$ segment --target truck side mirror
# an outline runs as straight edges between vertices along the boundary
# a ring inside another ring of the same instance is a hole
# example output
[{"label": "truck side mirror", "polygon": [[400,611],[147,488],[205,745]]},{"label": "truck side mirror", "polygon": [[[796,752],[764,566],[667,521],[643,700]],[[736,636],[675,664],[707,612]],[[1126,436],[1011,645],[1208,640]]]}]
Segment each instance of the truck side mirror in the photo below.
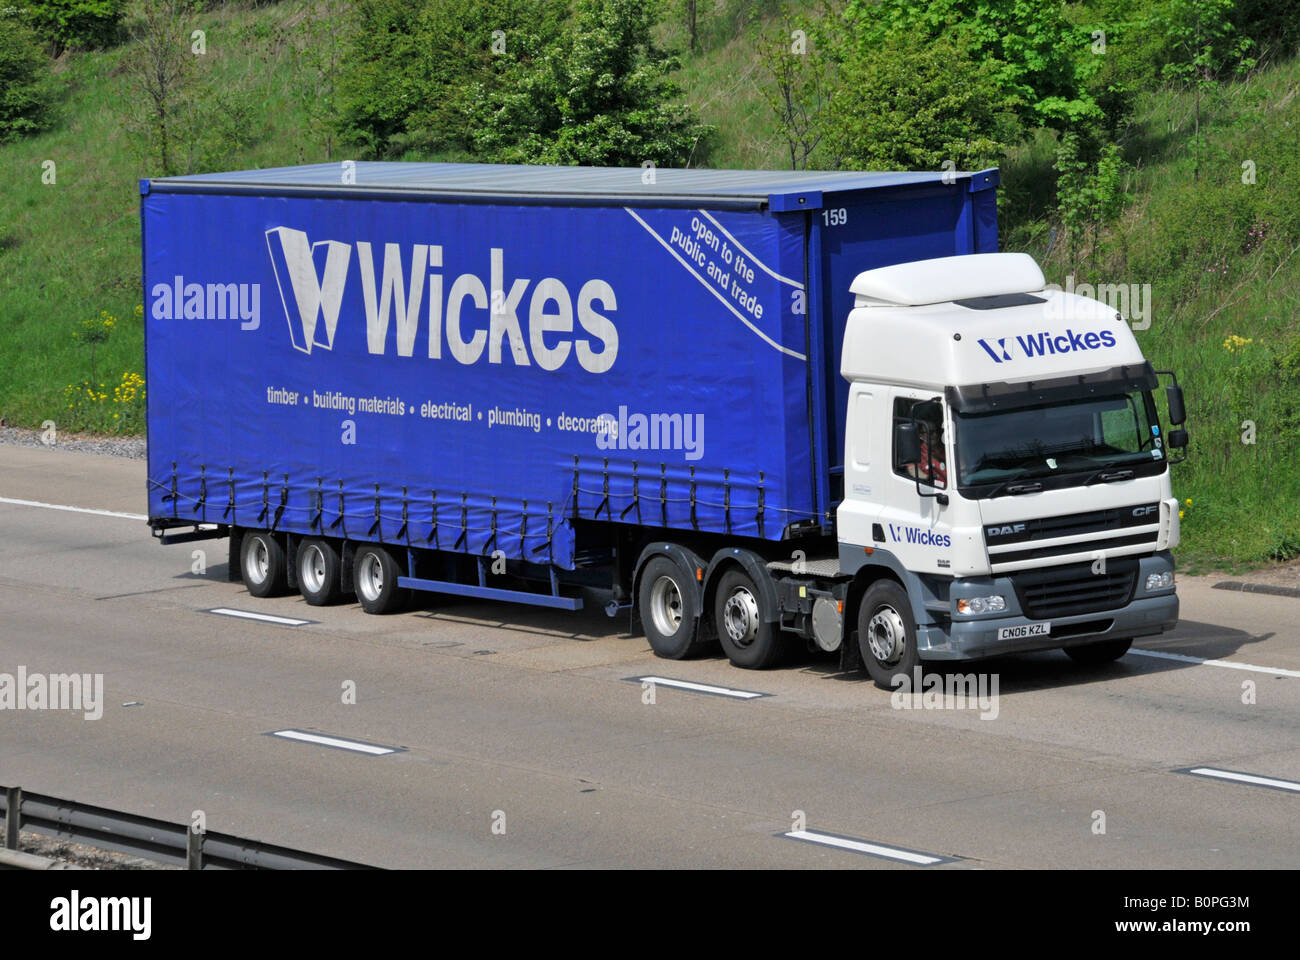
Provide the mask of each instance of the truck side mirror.
[{"label": "truck side mirror", "polygon": [[1168,444],[1171,448],[1180,449],[1184,448],[1188,445],[1189,439],[1187,431],[1183,429],[1178,429],[1170,432],[1167,439]]},{"label": "truck side mirror", "polygon": [[1184,400],[1182,388],[1177,383],[1167,387],[1166,391],[1170,422],[1172,426],[1182,425],[1186,419]]},{"label": "truck side mirror", "polygon": [[920,464],[921,459],[921,448],[917,425],[913,422],[904,422],[895,424],[894,431],[894,444],[896,465],[905,466]]}]

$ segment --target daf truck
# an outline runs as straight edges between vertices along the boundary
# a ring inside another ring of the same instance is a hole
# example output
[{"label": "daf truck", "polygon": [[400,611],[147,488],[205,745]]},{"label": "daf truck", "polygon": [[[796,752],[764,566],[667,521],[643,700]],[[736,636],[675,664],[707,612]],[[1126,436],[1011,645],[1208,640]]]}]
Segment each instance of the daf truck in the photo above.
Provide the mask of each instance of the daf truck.
[{"label": "daf truck", "polygon": [[356,600],[368,614],[401,610],[419,593],[573,610],[594,604],[639,626],[656,655],[680,660],[719,647],[737,667],[768,668],[793,647],[820,648],[888,688],[922,664],[1059,648],[1081,662],[1105,662],[1178,622],[1173,555],[1180,527],[1169,474],[1186,444],[1182,393],[1173,374],[1153,369],[1125,318],[1104,303],[1050,287],[1030,256],[997,251],[997,173],[838,173],[630,169],[422,163],[347,163],[142,180],[150,529],[164,544],[226,538],[231,572],[257,598],[296,590],[309,605]]}]

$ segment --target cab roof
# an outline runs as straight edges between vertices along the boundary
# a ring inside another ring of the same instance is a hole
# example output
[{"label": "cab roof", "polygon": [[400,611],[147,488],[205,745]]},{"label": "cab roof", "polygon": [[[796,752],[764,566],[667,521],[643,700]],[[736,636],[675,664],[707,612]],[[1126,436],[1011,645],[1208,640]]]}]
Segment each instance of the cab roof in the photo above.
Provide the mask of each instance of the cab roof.
[{"label": "cab roof", "polygon": [[1113,308],[1100,301],[1049,287],[1031,258],[1016,253],[936,259],[890,267],[860,275],[852,286],[859,303],[848,316],[840,370],[846,380],[908,385],[937,390],[1002,383],[1036,383],[1122,367],[1146,365],[1129,324]]}]

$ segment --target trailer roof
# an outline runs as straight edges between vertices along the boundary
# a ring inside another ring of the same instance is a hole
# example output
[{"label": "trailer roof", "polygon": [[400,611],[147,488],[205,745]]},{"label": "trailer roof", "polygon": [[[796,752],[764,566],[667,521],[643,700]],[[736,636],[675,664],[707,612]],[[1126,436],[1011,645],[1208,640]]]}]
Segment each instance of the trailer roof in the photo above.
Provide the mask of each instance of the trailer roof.
[{"label": "trailer roof", "polygon": [[863,172],[775,171],[596,167],[359,161],[353,164],[331,163],[141,180],[141,192],[363,195],[438,197],[543,202],[562,200],[575,203],[647,203],[666,205],[768,207],[778,211],[821,207],[824,194],[956,182],[973,192],[998,186],[997,169],[974,172]]}]

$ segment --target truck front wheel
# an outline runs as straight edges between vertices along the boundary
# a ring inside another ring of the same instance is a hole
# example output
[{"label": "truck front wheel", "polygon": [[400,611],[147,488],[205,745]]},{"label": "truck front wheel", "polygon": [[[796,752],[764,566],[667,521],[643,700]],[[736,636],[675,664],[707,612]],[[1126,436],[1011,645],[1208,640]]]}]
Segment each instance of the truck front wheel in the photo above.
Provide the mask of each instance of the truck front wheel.
[{"label": "truck front wheel", "polygon": [[879,580],[868,589],[860,605],[858,623],[858,645],[865,668],[878,687],[892,691],[897,685],[894,678],[900,674],[910,679],[920,660],[916,637],[916,626],[907,595],[901,586],[890,580]]},{"label": "truck front wheel", "polygon": [[639,594],[639,611],[647,639],[654,653],[663,659],[683,659],[697,653],[701,646],[696,640],[699,618],[697,594],[694,584],[687,581],[678,565],[666,557],[655,557],[648,562],[641,574]]},{"label": "truck front wheel", "polygon": [[274,534],[264,531],[248,531],[243,534],[240,553],[240,571],[243,582],[251,595],[260,598],[275,596],[287,590],[286,564],[284,550],[279,540]]},{"label": "truck front wheel", "polygon": [[398,578],[401,574],[400,567],[387,549],[373,545],[364,545],[357,549],[353,565],[355,594],[365,613],[382,614],[399,611],[409,600],[409,591],[398,586]]},{"label": "truck front wheel", "polygon": [[750,577],[741,571],[733,569],[724,573],[717,588],[715,607],[715,626],[724,651],[734,666],[750,669],[765,669],[775,665],[785,650],[777,624],[763,621],[758,591]]}]

